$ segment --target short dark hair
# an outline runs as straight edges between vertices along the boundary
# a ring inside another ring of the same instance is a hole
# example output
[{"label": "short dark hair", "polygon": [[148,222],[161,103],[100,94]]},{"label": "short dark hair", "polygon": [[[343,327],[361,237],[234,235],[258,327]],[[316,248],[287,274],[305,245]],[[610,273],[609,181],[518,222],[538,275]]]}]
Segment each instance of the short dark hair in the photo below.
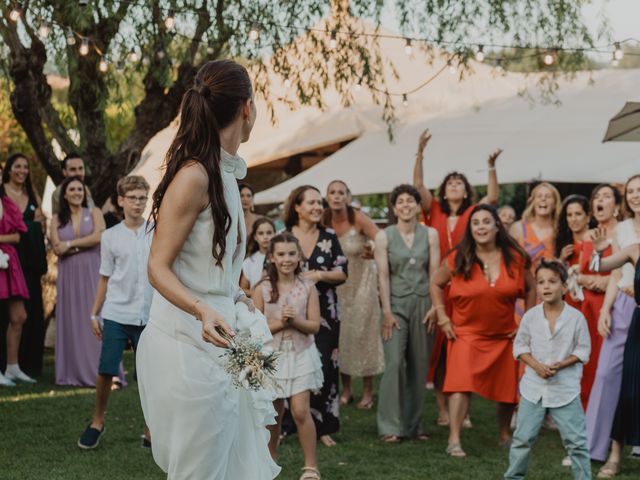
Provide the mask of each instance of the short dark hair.
[{"label": "short dark hair", "polygon": [[389,200],[391,205],[395,206],[397,200],[400,195],[404,194],[408,194],[412,196],[416,201],[419,205],[421,202],[421,196],[419,192],[413,185],[407,184],[402,184],[395,187],[390,194]]},{"label": "short dark hair", "polygon": [[568,278],[568,271],[564,263],[558,260],[554,259],[548,260],[543,258],[540,262],[536,268],[535,272],[537,277],[538,272],[544,269],[549,270],[557,274],[560,278],[562,283],[565,284]]},{"label": "short dark hair", "polygon": [[61,166],[63,170],[66,170],[67,166],[67,162],[72,159],[78,158],[84,162],[83,158],[82,157],[78,152],[73,151],[68,153],[62,161],[62,165]]}]

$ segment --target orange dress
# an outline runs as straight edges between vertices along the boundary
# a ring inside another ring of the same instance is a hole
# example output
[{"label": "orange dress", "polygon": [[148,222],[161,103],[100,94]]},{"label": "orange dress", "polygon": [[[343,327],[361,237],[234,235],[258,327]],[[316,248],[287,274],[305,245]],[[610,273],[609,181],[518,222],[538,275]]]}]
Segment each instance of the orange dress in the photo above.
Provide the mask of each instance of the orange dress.
[{"label": "orange dress", "polygon": [[[448,342],[446,372],[443,390],[445,393],[466,392],[473,392],[491,400],[507,403],[517,403],[518,362],[512,357],[513,338],[509,337],[518,329],[514,319],[515,302],[518,298],[524,296],[525,288],[525,262],[516,256],[512,263],[510,276],[503,261],[501,262],[500,273],[493,287],[487,281],[481,268],[477,264],[473,266],[470,279],[466,280],[460,275],[452,275],[449,297],[453,308],[451,319],[457,339]],[[452,252],[447,258],[449,269],[453,272],[456,252]]]},{"label": "orange dress", "polygon": [[[581,401],[584,409],[586,410],[587,405],[591,391],[595,378],[600,351],[602,346],[603,338],[598,334],[597,327],[599,314],[603,304],[605,293],[593,291],[583,287],[584,299],[582,303],[581,310],[586,319],[589,331],[591,343],[591,351],[588,363],[583,366],[583,373],[581,381]],[[593,244],[589,241],[583,242],[582,254],[580,264],[580,272],[587,275],[609,276],[609,273],[603,272],[594,272],[588,269],[593,249]],[[602,253],[605,257],[612,254],[612,250],[610,246]]]},{"label": "orange dress", "polygon": [[[474,205],[469,206],[458,219],[453,230],[449,229],[449,216],[442,209],[440,202],[434,198],[432,202],[430,211],[428,215],[423,211],[423,219],[425,224],[432,227],[438,232],[439,240],[441,261],[462,239]],[[427,382],[433,382],[436,370],[439,364],[443,349],[445,346],[445,337],[440,329],[436,329],[433,348],[431,354],[430,365],[427,377]],[[445,290],[445,302],[447,314],[451,316],[451,306],[448,300],[448,286]]]}]

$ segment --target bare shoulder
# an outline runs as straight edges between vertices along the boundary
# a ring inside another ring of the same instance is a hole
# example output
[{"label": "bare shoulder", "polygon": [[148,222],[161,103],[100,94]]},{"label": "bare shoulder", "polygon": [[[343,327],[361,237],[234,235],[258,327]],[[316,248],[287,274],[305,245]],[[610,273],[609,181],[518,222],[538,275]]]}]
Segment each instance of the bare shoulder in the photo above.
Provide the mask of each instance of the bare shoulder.
[{"label": "bare shoulder", "polygon": [[192,161],[187,163],[181,168],[178,171],[165,192],[165,197],[168,196],[179,203],[181,208],[193,209],[195,205],[200,210],[208,204],[208,193],[209,181],[207,173],[204,167],[198,162]]},{"label": "bare shoulder", "polygon": [[382,246],[386,246],[388,241],[387,237],[386,232],[384,229],[380,229],[377,233],[375,237],[375,241],[376,245]]},{"label": "bare shoulder", "polygon": [[522,237],[522,220],[517,220],[519,221],[514,222],[511,226],[508,233],[513,237],[517,239],[521,239]]}]

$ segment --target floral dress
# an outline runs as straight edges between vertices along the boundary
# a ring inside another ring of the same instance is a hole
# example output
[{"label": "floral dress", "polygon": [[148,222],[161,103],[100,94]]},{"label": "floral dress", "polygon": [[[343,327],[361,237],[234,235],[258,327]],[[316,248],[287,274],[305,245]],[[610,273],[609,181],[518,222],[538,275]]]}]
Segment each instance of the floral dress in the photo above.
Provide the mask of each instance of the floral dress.
[{"label": "floral dress", "polygon": [[[319,295],[321,322],[320,330],[315,336],[316,345],[321,355],[324,383],[319,393],[311,396],[311,413],[315,422],[318,437],[335,433],[339,430],[339,379],[338,356],[339,334],[340,328],[338,302],[336,291],[338,285],[320,282],[315,285]],[[340,270],[347,273],[347,259],[343,252],[334,229],[319,227],[319,237],[311,255],[305,262],[304,269],[309,270],[329,271]]]}]

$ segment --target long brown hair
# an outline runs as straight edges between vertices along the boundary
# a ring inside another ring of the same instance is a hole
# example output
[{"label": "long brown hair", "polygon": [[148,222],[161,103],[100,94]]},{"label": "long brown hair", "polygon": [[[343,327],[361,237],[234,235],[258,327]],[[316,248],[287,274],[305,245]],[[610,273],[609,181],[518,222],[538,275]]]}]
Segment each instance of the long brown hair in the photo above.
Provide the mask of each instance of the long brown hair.
[{"label": "long brown hair", "polygon": [[58,204],[59,202],[58,221],[58,229],[63,228],[71,219],[71,212],[69,204],[65,196],[68,186],[73,182],[79,182],[83,187],[84,196],[81,206],[88,209],[87,192],[86,185],[79,176],[74,176],[72,177],[66,177],[60,186],[59,197]]},{"label": "long brown hair", "polygon": [[[438,189],[438,197],[441,209],[446,215],[454,214],[460,216],[475,202],[475,191],[464,174],[454,171],[445,176]],[[450,205],[446,198],[446,186],[449,180],[461,180],[465,186],[466,196],[461,203],[456,212],[451,211]]]},{"label": "long brown hair", "polygon": [[[279,243],[292,243],[296,245],[300,256],[301,262],[304,258],[304,254],[297,238],[292,233],[285,231],[274,236],[271,240],[267,254],[267,258],[271,257],[274,253],[275,245]],[[278,272],[274,262],[268,260],[266,267],[266,278],[269,282],[271,287],[271,296],[268,303],[276,303],[279,298],[279,293],[277,285],[278,279]],[[293,273],[297,277],[301,272],[301,265],[300,262]]]},{"label": "long brown hair", "polygon": [[626,215],[630,218],[635,217],[635,213],[630,207],[628,203],[627,196],[627,192],[629,183],[634,180],[640,179],[640,174],[636,174],[628,178],[624,186],[623,201],[623,210]]},{"label": "long brown hair", "polygon": [[286,229],[291,230],[298,222],[299,218],[297,213],[295,210],[295,206],[301,204],[304,198],[304,195],[307,190],[313,190],[317,192],[321,195],[319,190],[315,187],[310,185],[305,185],[298,187],[291,192],[285,203],[283,214]]},{"label": "long brown hair", "polygon": [[465,280],[469,280],[471,276],[471,271],[474,264],[478,264],[482,268],[483,264],[477,255],[476,244],[472,234],[471,220],[474,214],[480,211],[486,211],[490,213],[493,218],[497,228],[496,241],[496,245],[501,251],[505,264],[508,275],[514,277],[510,268],[516,256],[521,257],[524,262],[526,269],[530,268],[531,262],[529,255],[526,252],[507,232],[498,215],[496,210],[493,206],[485,204],[475,205],[472,211],[466,226],[463,238],[459,244],[455,247],[454,275],[462,275]]},{"label": "long brown hair", "polygon": [[212,246],[212,254],[217,265],[221,266],[226,249],[226,236],[231,226],[231,219],[225,199],[221,170],[221,153],[220,130],[226,127],[236,118],[245,102],[252,98],[252,88],[249,76],[244,67],[230,60],[218,60],[206,63],[197,73],[192,87],[183,95],[180,111],[180,126],[165,158],[165,173],[153,196],[153,204],[151,212],[153,223],[157,224],[159,211],[165,192],[180,169],[189,162],[196,162],[203,166],[207,173],[209,183],[208,192],[214,227]]},{"label": "long brown hair", "polygon": [[[333,228],[332,223],[332,212],[331,208],[325,208],[322,215],[321,223],[327,227]],[[355,210],[348,202],[346,205],[347,214],[347,218],[350,225],[355,225]],[[340,180],[334,180],[329,183],[327,190],[327,197],[329,189],[334,183],[338,183],[342,184],[345,188],[348,197],[351,193],[349,188],[344,181]]]},{"label": "long brown hair", "polygon": [[255,239],[255,235],[256,235],[259,227],[264,224],[270,224],[275,234],[276,230],[275,225],[272,220],[266,217],[260,217],[253,223],[251,231],[248,237],[247,256],[250,256],[259,251],[260,247],[258,243]]},{"label": "long brown hair", "polygon": [[7,160],[2,173],[2,183],[4,184],[9,183],[10,177],[10,171],[14,163],[21,158],[25,159],[29,168],[29,172],[26,177],[24,184],[24,187],[29,200],[33,204],[37,207],[40,207],[35,191],[32,184],[30,173],[30,160],[24,153],[19,152],[11,155]]}]

